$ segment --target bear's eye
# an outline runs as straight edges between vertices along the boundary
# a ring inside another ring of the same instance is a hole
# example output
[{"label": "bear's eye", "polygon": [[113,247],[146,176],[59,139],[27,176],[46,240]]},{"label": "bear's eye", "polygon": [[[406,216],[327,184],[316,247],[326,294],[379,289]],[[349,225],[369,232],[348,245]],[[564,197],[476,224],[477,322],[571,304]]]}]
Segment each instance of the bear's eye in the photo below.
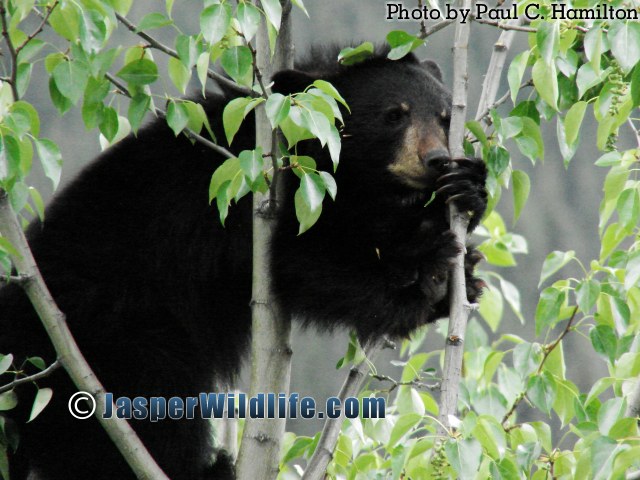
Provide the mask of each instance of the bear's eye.
[{"label": "bear's eye", "polygon": [[442,112],[439,117],[439,119],[441,126],[446,130],[444,131],[448,131],[450,124],[451,118],[449,113],[447,112]]},{"label": "bear's eye", "polygon": [[407,116],[407,111],[401,107],[392,107],[385,112],[385,121],[390,124],[396,124],[403,120]]}]

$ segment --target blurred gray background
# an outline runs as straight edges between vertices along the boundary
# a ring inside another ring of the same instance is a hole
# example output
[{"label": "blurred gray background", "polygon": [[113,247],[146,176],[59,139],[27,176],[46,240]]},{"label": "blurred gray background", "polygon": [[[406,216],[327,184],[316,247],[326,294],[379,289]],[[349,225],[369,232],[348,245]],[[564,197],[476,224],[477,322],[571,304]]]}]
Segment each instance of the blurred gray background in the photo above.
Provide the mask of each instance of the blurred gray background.
[{"label": "blurred gray background", "polygon": [[[542,126],[545,136],[545,162],[534,166],[520,155],[514,143],[508,144],[513,157],[514,167],[528,172],[532,181],[531,196],[518,224],[512,230],[526,237],[529,245],[529,255],[518,255],[518,267],[495,269],[520,289],[526,321],[522,326],[505,305],[505,317],[497,334],[492,334],[482,320],[478,320],[492,339],[508,331],[530,340],[534,339],[534,314],[538,296],[537,285],[543,260],[552,250],[575,250],[581,261],[586,264],[598,255],[598,209],[605,170],[592,165],[600,155],[595,146],[595,124],[589,117],[581,131],[582,145],[566,171],[557,147],[555,120]],[[348,0],[318,1],[306,0],[310,19],[295,8],[294,35],[296,52],[301,53],[312,43],[373,41],[382,43],[390,30],[401,29],[417,33],[420,25],[415,22],[389,22],[385,20],[385,3],[381,0]],[[313,395],[320,402],[337,392],[346,374],[345,370],[335,371],[335,364],[347,349],[346,333],[322,334],[315,331],[301,332],[297,328],[293,342],[294,356],[291,390],[304,395]],[[99,152],[98,131],[85,131],[77,108],[61,118],[51,103],[40,62],[33,74],[34,81],[27,92],[26,100],[33,102],[41,113],[42,135],[51,138],[60,146],[64,159],[62,187]],[[604,362],[595,356],[584,337],[572,333],[566,338],[565,347],[569,376],[583,390],[588,390],[595,379],[607,372]],[[483,79],[493,46],[501,31],[493,27],[473,24],[470,51],[470,77],[469,88],[470,112],[475,113]],[[419,56],[436,60],[445,74],[446,84],[451,82],[451,51],[453,27],[449,27],[429,38],[426,48],[417,50]],[[197,32],[201,3],[190,0],[176,0],[174,10],[175,21],[185,33]],[[164,11],[164,0],[136,1],[128,17],[136,23],[149,11]],[[51,194],[51,186],[36,164],[33,182],[47,199]],[[288,427],[300,433],[311,434],[318,430],[320,424],[309,420],[299,420]],[[389,353],[377,362],[380,370],[397,379],[402,371],[388,362],[395,354]],[[510,226],[512,215],[511,191],[504,191],[499,209]],[[141,41],[121,26],[114,36],[117,42],[133,46]],[[443,348],[442,336],[431,331],[424,348],[428,351]],[[172,47],[175,31],[165,28],[151,33]],[[526,33],[518,33],[512,49],[519,52],[527,43]],[[167,60],[162,53],[155,51],[153,57],[165,66]],[[498,97],[507,91],[506,70]],[[628,145],[632,137],[621,132],[621,142]],[[501,112],[508,112],[513,106],[509,101],[502,107]],[[160,74],[166,74],[166,68],[161,65]],[[53,38],[50,32],[45,37]]]}]

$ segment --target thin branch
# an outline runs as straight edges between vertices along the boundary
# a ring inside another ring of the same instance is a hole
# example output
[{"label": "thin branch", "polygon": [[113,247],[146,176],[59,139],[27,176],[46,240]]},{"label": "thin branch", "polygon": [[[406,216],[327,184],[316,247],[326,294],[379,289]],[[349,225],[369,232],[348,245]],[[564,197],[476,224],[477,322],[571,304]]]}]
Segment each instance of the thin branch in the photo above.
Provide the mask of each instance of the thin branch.
[{"label": "thin branch", "polygon": [[[482,112],[476,116],[476,121],[481,121],[486,119],[489,117],[491,110],[495,109],[507,101],[510,97],[510,93],[508,90],[505,94],[488,107]],[[526,87],[533,86],[533,80],[528,81],[524,82],[520,85],[519,90]]]},{"label": "thin branch", "polygon": [[26,377],[20,378],[15,380],[10,383],[0,387],[0,394],[8,391],[13,389],[22,384],[34,382],[46,377],[62,366],[60,362],[57,360],[50,365],[50,366],[38,373]]},{"label": "thin branch", "polygon": [[630,117],[627,121],[632,131],[635,136],[638,147],[640,147],[640,130],[636,127],[631,118]]},{"label": "thin branch", "polygon": [[17,52],[9,34],[8,27],[6,0],[2,0],[0,3],[0,21],[2,25],[2,35],[4,38],[9,51],[11,63],[11,72],[9,81],[15,101],[19,101],[19,95],[17,87],[17,69],[18,65],[17,56]]},{"label": "thin branch", "polygon": [[19,54],[21,50],[25,48],[37,35],[41,33],[48,21],[53,11],[59,4],[59,0],[56,0],[54,3],[47,7],[46,12],[42,18],[42,20],[38,27],[16,48],[16,54]]},{"label": "thin branch", "polygon": [[[231,158],[236,157],[229,150],[209,140],[190,129],[186,128],[181,131],[189,138],[206,147],[213,150],[227,158]],[[126,86],[111,74],[107,72],[104,77],[108,80],[118,89],[119,93],[131,99],[131,95]],[[154,107],[154,113],[159,117],[165,119],[166,117],[166,112],[158,107]]]},{"label": "thin branch", "polygon": [[404,382],[402,381],[398,381],[386,375],[378,374],[369,374],[370,377],[375,379],[379,381],[383,381],[391,383],[391,387],[385,391],[390,393],[397,388],[401,386],[410,386],[424,389],[433,391],[437,391],[441,388],[439,383],[432,384],[428,384],[417,380]]},{"label": "thin branch", "polygon": [[[483,84],[482,92],[477,111],[476,118],[484,118],[484,114],[481,115],[482,112],[490,110],[491,106],[495,101],[500,83],[508,51],[513,41],[515,34],[515,30],[504,30],[500,35],[493,48],[493,52],[487,70]],[[514,26],[519,26],[522,22],[522,18],[520,17],[509,21],[507,25]]]},{"label": "thin branch", "polygon": [[0,275],[0,284],[8,284],[12,283],[14,284],[21,285],[30,280],[30,277],[29,277],[25,275]]},{"label": "thin branch", "polygon": [[[420,31],[419,38],[426,38],[427,35],[426,22],[424,18],[422,18],[420,24]],[[422,12],[424,4],[423,0],[418,0],[418,7]]]},{"label": "thin branch", "polygon": [[[466,238],[469,221],[468,212],[460,212],[452,201],[450,205],[450,227],[462,249],[451,268],[449,285],[450,297],[450,310],[448,332],[446,339],[440,401],[440,433],[444,434],[450,425],[449,416],[456,414],[464,348],[464,339],[469,312],[472,307],[468,302],[466,294],[464,262]],[[449,135],[449,150],[452,158],[464,156],[463,143],[465,122],[467,107],[468,75],[468,50],[470,31],[470,23],[463,23],[459,21],[456,25],[453,50],[453,81],[451,125]],[[474,0],[462,0],[461,5],[462,9],[471,9]]]},{"label": "thin branch", "polygon": [[419,38],[423,38],[423,39],[431,35],[436,33],[441,30],[454,23],[454,20],[444,20],[437,23],[425,31],[423,35],[422,33],[417,37]]},{"label": "thin branch", "polygon": [[[116,13],[116,18],[132,32],[143,39],[153,48],[175,58],[179,59],[179,56],[176,51],[163,44],[144,32],[139,30],[136,25],[120,14]],[[207,71],[207,76],[213,80],[226,87],[247,96],[257,97],[257,93],[248,88],[241,86],[229,79],[213,70],[209,69]]]},{"label": "thin branch", "polygon": [[[556,340],[551,344],[545,347],[543,357],[536,371],[536,375],[540,375],[543,367],[547,359],[568,333],[571,329],[573,322],[578,311],[578,306],[575,306],[571,316],[566,324],[565,328]],[[520,393],[516,398],[510,409],[505,414],[501,422],[503,428],[508,429],[506,425],[508,421],[526,395],[526,391]]]},{"label": "thin branch", "polygon": [[530,33],[536,33],[537,29],[530,27],[523,26],[519,25],[515,25],[508,23],[503,23],[499,21],[494,20],[478,19],[473,17],[475,22],[482,24],[493,26],[505,30],[511,30]]},{"label": "thin branch", "polygon": [[[316,449],[308,464],[304,474],[301,480],[321,480],[325,478],[327,466],[332,458],[341,429],[344,418],[342,412],[340,417],[326,420]],[[367,376],[367,372],[370,364],[380,352],[384,346],[384,341],[380,340],[368,342],[364,347],[366,360],[352,367],[340,390],[339,398],[343,405],[347,397],[357,396],[363,382]]]}]

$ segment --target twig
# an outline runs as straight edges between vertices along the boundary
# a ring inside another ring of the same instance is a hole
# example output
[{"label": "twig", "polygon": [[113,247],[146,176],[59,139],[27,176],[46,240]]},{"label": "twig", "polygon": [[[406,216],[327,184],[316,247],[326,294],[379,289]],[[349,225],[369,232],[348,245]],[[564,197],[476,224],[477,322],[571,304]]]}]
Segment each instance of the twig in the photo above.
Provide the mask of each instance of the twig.
[{"label": "twig", "polygon": [[[471,307],[466,296],[464,262],[466,237],[469,220],[468,212],[459,212],[454,203],[450,203],[450,227],[462,249],[451,268],[449,285],[450,297],[450,317],[446,341],[440,400],[440,434],[446,433],[445,427],[450,427],[449,416],[456,413],[464,347],[464,339],[469,312]],[[453,52],[453,81],[451,125],[449,135],[449,150],[452,158],[464,156],[463,144],[464,128],[467,106],[468,72],[468,47],[470,32],[470,23],[456,22]],[[462,9],[472,8],[473,0],[462,0]]]},{"label": "twig", "polygon": [[17,87],[17,69],[18,65],[17,58],[17,52],[8,31],[8,28],[6,0],[2,0],[0,3],[0,21],[2,25],[2,35],[4,38],[9,51],[11,63],[11,70],[9,83],[11,87],[15,102],[19,100],[19,93]]},{"label": "twig", "polygon": [[24,275],[0,275],[0,284],[8,284],[12,283],[14,284],[21,285],[30,280],[30,278]]},{"label": "twig", "polygon": [[[227,158],[231,158],[236,157],[230,151],[200,135],[192,130],[185,127],[182,132],[189,138],[213,150]],[[111,82],[119,91],[123,95],[131,99],[131,95],[126,86],[111,74],[107,72],[104,77]],[[166,112],[158,107],[155,107],[154,112],[158,117],[165,119],[166,117]]]},{"label": "twig", "polygon": [[[420,24],[420,31],[419,38],[426,38],[427,36],[426,22],[424,18],[422,18]],[[418,0],[418,7],[422,12],[424,4],[423,0]]]},{"label": "twig", "polygon": [[441,30],[454,23],[454,20],[444,20],[437,23],[425,31],[423,35],[422,33],[417,37],[419,38],[423,38],[423,39],[431,35],[436,33]]},{"label": "twig", "polygon": [[[573,322],[578,311],[578,306],[575,306],[571,316],[569,319],[565,328],[556,340],[551,344],[545,347],[543,357],[536,371],[536,375],[540,374],[545,363],[550,354],[551,354],[571,329]],[[506,425],[509,419],[513,414],[518,406],[525,397],[526,391],[519,393],[510,409],[505,414],[501,422],[503,428],[507,429]]]},{"label": "twig", "polygon": [[410,386],[429,390],[436,391],[440,389],[440,383],[432,384],[428,384],[423,382],[417,381],[405,381],[407,382],[398,381],[386,375],[378,374],[369,374],[370,377],[380,381],[385,381],[391,383],[392,385],[389,389],[385,390],[390,393],[395,389],[401,386]]},{"label": "twig", "polygon": [[[176,51],[168,47],[146,33],[138,29],[136,25],[120,14],[116,13],[116,18],[132,32],[146,41],[153,48],[175,58],[179,59],[179,56]],[[222,75],[208,68],[207,72],[207,76],[213,80],[226,87],[242,94],[242,95],[254,97],[258,95],[252,90],[236,83]]]},{"label": "twig", "polygon": [[[476,121],[481,121],[486,119],[489,117],[491,110],[495,109],[507,101],[510,97],[510,93],[508,90],[505,94],[488,107],[481,113],[476,116]],[[527,81],[522,83],[519,88],[520,89],[534,85],[532,80]]]},{"label": "twig", "polygon": [[21,50],[27,46],[39,33],[41,33],[48,21],[50,16],[55,8],[59,5],[59,0],[56,0],[54,3],[47,7],[46,12],[42,18],[42,20],[38,27],[16,48],[16,54],[19,54]]},{"label": "twig", "polygon": [[[484,114],[481,115],[482,112],[490,110],[490,106],[494,103],[501,80],[507,54],[515,35],[515,30],[504,30],[500,35],[494,46],[493,51],[485,77],[483,84],[482,92],[477,111],[476,118],[484,119]],[[507,25],[518,26],[522,24],[522,18],[520,17],[509,21]]]},{"label": "twig", "polygon": [[38,373],[26,377],[20,378],[15,380],[10,383],[0,387],[0,394],[9,391],[22,384],[34,382],[46,377],[62,366],[60,362],[57,360],[50,365],[50,366]]},{"label": "twig", "polygon": [[[326,473],[326,469],[332,457],[339,435],[344,418],[342,414],[340,417],[326,420],[317,446],[313,455],[310,460],[303,476],[301,480],[319,480],[323,479]],[[366,360],[352,367],[340,390],[339,397],[342,403],[349,397],[357,395],[366,376],[369,366],[369,362],[373,361],[383,348],[384,344],[382,340],[368,342],[364,347]]]},{"label": "twig", "polygon": [[499,21],[494,20],[478,19],[471,15],[476,23],[483,24],[493,26],[505,30],[511,30],[530,33],[536,33],[537,29],[520,25],[514,25],[510,23],[503,23]]}]

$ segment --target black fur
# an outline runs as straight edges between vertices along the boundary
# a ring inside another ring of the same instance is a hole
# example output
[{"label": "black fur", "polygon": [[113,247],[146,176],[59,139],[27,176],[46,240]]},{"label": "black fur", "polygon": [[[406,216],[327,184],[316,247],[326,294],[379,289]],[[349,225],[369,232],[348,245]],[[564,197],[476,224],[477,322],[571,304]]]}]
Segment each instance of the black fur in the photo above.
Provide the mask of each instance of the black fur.
[{"label": "black fur", "polygon": [[[231,382],[245,353],[250,333],[252,203],[248,197],[232,207],[224,229],[213,206],[208,206],[207,193],[211,174],[222,160],[217,154],[174,134],[159,120],[104,153],[58,195],[47,210],[45,223],[33,222],[27,234],[41,271],[83,352],[108,391],[117,396],[188,396],[214,389],[213,381]],[[407,336],[415,327],[447,314],[447,270],[459,249],[448,230],[446,200],[454,196],[458,207],[474,211],[473,229],[486,207],[485,166],[480,160],[463,160],[453,176],[449,162],[441,158],[428,164],[420,191],[407,187],[387,169],[400,150],[404,131],[415,121],[443,121],[441,111],[450,109],[450,95],[434,75],[433,66],[422,67],[412,56],[397,62],[386,61],[383,54],[350,68],[336,65],[336,50],[313,53],[309,62],[299,64],[299,69],[312,73],[284,72],[276,75],[274,89],[281,92],[299,91],[319,76],[333,82],[349,103],[352,114],[347,115],[341,162],[336,174],[339,190],[336,202],[325,201],[323,215],[313,228],[299,237],[291,195],[287,196],[273,246],[274,287],[287,312],[321,328],[354,327],[362,339],[378,335]],[[13,459],[13,480],[24,479],[29,468],[45,480],[126,479],[134,477],[95,420],[74,420],[67,411],[67,400],[76,390],[61,369],[39,384],[54,388],[53,402],[34,422],[20,426],[20,449]],[[226,460],[212,469],[211,434],[206,421],[131,422],[163,469],[174,480],[229,478],[233,473]],[[0,352],[14,354],[19,363],[25,356],[43,356],[49,363],[55,359],[53,349],[33,310],[20,288],[11,284],[0,291]],[[219,140],[224,139],[220,116],[228,97],[210,95],[204,103]],[[483,285],[471,274],[481,255],[471,248],[466,261],[469,300],[475,301]],[[231,147],[234,152],[253,148],[254,130],[249,118]],[[331,170],[328,154],[314,142],[307,142],[297,153],[313,155],[322,169]],[[34,389],[28,386],[19,391],[21,402],[12,416],[17,424],[25,420]],[[387,112],[402,102],[410,104],[411,114],[392,121]],[[290,194],[295,187],[296,178],[290,171],[284,179]],[[434,190],[441,192],[424,208]]]}]

